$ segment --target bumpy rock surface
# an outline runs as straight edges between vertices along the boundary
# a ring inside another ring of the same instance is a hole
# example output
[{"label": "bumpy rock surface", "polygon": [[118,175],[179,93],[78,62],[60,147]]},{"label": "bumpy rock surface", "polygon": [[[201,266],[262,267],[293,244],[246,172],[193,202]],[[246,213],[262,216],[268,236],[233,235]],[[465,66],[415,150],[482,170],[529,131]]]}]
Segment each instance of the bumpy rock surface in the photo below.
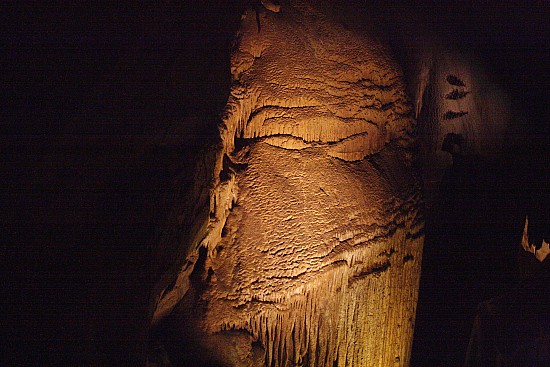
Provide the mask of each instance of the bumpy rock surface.
[{"label": "bumpy rock surface", "polygon": [[319,144],[331,155],[348,161],[359,160],[380,150],[385,143],[397,138],[407,138],[413,124],[398,68],[387,55],[387,50],[375,41],[358,35],[331,21],[326,14],[319,13],[305,5],[296,5],[278,13],[267,12],[259,14],[260,29],[253,11],[245,13],[237,47],[232,58],[232,75],[235,81],[228,104],[228,114],[222,132],[227,151],[232,152],[233,138],[266,138],[267,143],[289,149],[299,149]]},{"label": "bumpy rock surface", "polygon": [[350,31],[307,2],[297,1],[281,6],[279,12],[251,10],[244,14],[232,60],[233,85],[220,128],[221,143],[215,153],[210,185],[209,216],[198,221],[194,244],[174,286],[162,292],[154,320],[164,317],[187,291],[196,294],[195,301],[187,303],[188,310],[195,318],[203,349],[225,364],[239,366],[408,366],[416,305],[423,237],[418,184],[410,167],[409,142],[414,123],[412,108],[405,95],[401,72],[384,48],[374,40]]}]

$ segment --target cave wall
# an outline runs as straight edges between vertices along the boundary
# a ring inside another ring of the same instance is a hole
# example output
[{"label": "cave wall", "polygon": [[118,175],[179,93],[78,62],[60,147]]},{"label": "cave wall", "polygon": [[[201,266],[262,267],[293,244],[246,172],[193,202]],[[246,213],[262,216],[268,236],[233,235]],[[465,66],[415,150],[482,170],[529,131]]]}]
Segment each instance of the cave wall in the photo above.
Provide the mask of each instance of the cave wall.
[{"label": "cave wall", "polygon": [[[191,273],[199,253],[194,253],[190,263],[183,261],[201,240],[201,226],[193,227],[196,217],[208,218],[211,185],[194,186],[192,182],[207,182],[216,176],[211,163],[224,161],[216,124],[222,120],[216,115],[226,102],[230,84],[229,55],[233,35],[245,8],[252,2],[214,1],[165,2],[149,6],[121,4],[99,8],[83,4],[64,7],[25,2],[7,5],[3,14],[1,41],[7,56],[2,62],[2,82],[9,98],[3,99],[2,170],[3,238],[6,269],[5,290],[7,347],[1,358],[11,365],[21,361],[32,364],[104,364],[108,362],[143,364],[147,353],[148,325],[160,294],[175,297],[162,297],[169,311],[185,291],[170,293],[181,268]],[[388,35],[394,27],[412,27],[400,34],[420,39],[418,28],[421,23],[466,48],[488,51],[495,73],[504,75],[500,85],[513,92],[517,135],[525,134],[521,144],[510,148],[512,165],[490,166],[490,170],[518,171],[489,182],[492,203],[498,203],[500,192],[511,200],[492,207],[488,233],[494,234],[493,242],[506,243],[510,231],[497,231],[504,213],[524,210],[525,201],[532,200],[538,212],[547,213],[543,200],[534,199],[526,185],[547,194],[547,187],[539,172],[547,172],[548,113],[547,34],[545,5],[506,4],[506,9],[487,7],[463,8],[463,4],[441,5],[434,14],[429,6],[350,1],[354,19],[374,19],[367,25],[344,16],[344,28],[371,32],[372,24],[382,25]],[[420,352],[444,351],[445,337]],[[301,147],[294,139],[274,140],[277,146]],[[418,21],[412,20],[414,11],[425,14]],[[395,55],[406,48],[392,46]],[[362,155],[366,151],[353,149],[351,153]],[[488,241],[478,240],[481,251]],[[203,155],[204,146],[215,147]],[[521,228],[525,216],[519,215]],[[367,173],[374,168],[366,164]]]}]

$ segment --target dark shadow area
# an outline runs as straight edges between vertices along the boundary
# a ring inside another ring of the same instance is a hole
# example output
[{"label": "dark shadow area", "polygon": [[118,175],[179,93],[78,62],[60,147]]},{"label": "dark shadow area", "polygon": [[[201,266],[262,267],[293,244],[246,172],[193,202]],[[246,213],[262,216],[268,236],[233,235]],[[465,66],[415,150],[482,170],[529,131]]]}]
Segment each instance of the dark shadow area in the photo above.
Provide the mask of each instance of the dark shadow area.
[{"label": "dark shadow area", "polygon": [[473,324],[464,367],[476,367],[506,365],[515,366],[546,366],[550,360],[550,262],[539,263],[530,253],[522,252],[520,256],[523,264],[531,274],[499,295],[483,302],[478,306]]},{"label": "dark shadow area", "polygon": [[1,218],[2,228],[2,262],[7,265],[3,285],[4,346],[0,365],[15,365],[140,365],[145,361],[150,313],[150,292],[160,273],[177,260],[173,255],[186,231],[189,192],[203,149],[215,142],[219,114],[226,102],[230,84],[229,57],[234,32],[240,18],[241,4],[237,1],[165,1],[160,4],[139,2],[135,3],[98,4],[66,2],[45,3],[24,1],[2,4],[0,40],[2,53],[0,80],[6,97],[0,102],[3,116],[0,157],[2,164]]},{"label": "dark shadow area", "polygon": [[[384,32],[382,36],[392,47],[394,54],[406,70],[409,59],[414,58],[414,49],[407,48],[406,44],[415,44],[419,35],[434,35],[444,44],[477,58],[495,83],[511,97],[514,122],[503,151],[490,159],[468,156],[457,156],[453,166],[447,171],[440,188],[438,205],[427,214],[426,235],[418,309],[411,366],[462,366],[478,304],[488,299],[513,292],[521,283],[517,260],[517,254],[526,213],[535,213],[539,233],[549,229],[550,185],[550,75],[548,71],[550,27],[545,19],[550,10],[546,2],[534,2],[528,5],[506,1],[498,6],[484,2],[429,1],[405,1],[385,3],[374,1],[366,5]],[[448,75],[446,79],[450,88],[459,88],[449,98],[470,97],[462,94],[465,82],[455,75]],[[448,123],[456,122],[454,111],[450,111]]]},{"label": "dark shadow area", "polygon": [[[426,234],[418,311],[415,331],[412,366],[461,366],[464,361],[471,331],[479,304],[489,299],[509,294],[520,300],[523,292],[518,255],[521,245],[521,238],[526,214],[546,224],[532,231],[541,234],[548,230],[550,198],[549,193],[550,181],[549,168],[550,150],[517,150],[501,156],[498,160],[489,160],[478,157],[455,156],[453,165],[446,173],[441,184],[438,204],[427,217]],[[503,322],[509,324],[522,314],[510,315]],[[533,304],[532,312],[549,305]],[[539,324],[533,323],[531,327],[536,330]]]},{"label": "dark shadow area", "polygon": [[199,255],[194,268],[190,276],[190,288],[171,314],[156,327],[152,331],[151,340],[153,344],[159,346],[170,364],[165,363],[158,366],[187,367],[197,366],[214,367],[228,367],[216,359],[204,346],[204,340],[201,340],[200,319],[203,308],[207,306],[200,297],[210,280],[211,275],[211,268],[207,270],[205,266],[207,255],[207,249],[202,246],[199,250]]}]

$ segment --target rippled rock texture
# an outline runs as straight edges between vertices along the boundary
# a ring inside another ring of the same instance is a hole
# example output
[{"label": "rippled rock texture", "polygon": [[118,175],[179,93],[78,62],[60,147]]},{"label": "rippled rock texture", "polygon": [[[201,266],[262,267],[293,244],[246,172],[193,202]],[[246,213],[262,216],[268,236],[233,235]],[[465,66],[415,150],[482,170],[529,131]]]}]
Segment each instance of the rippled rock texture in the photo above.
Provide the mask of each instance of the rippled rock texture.
[{"label": "rippled rock texture", "polygon": [[208,168],[208,216],[197,216],[195,238],[175,282],[160,292],[154,317],[155,323],[166,316],[180,299],[185,299],[176,312],[187,313],[198,336],[196,341],[211,358],[225,365],[244,366],[370,366],[408,365],[414,323],[423,239],[419,186],[411,167],[411,133],[414,128],[413,109],[406,96],[401,71],[384,47],[375,40],[352,31],[332,19],[330,14],[307,2],[296,1],[271,11],[269,7],[245,11],[232,56],[231,69],[233,79],[230,96],[219,128],[221,142],[211,153],[213,158]]}]

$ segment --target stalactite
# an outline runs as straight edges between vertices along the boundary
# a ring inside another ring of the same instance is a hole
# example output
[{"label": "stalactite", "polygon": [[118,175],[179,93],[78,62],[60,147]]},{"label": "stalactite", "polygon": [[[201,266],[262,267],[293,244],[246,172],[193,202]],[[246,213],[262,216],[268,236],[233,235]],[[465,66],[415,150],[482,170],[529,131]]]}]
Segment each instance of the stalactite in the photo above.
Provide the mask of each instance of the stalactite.
[{"label": "stalactite", "polygon": [[[265,366],[407,366],[410,352],[423,244],[420,190],[407,157],[414,121],[399,67],[388,57],[389,52],[377,42],[363,35],[358,35],[330,19],[308,1],[297,1],[275,13],[262,14],[262,29],[258,34],[253,11],[245,12],[232,59],[233,86],[219,128],[221,140],[216,156],[210,188],[210,216],[203,220],[196,244],[208,249],[207,264],[213,275],[200,296],[201,306],[197,322],[203,333],[204,346],[228,365],[253,366],[261,363]],[[264,353],[262,362],[252,361],[254,343],[261,345]],[[241,172],[227,166],[227,160],[242,163]],[[223,337],[238,332],[247,336],[228,341]]]},{"label": "stalactite", "polygon": [[[332,366],[335,361],[340,365],[366,366],[379,365],[392,365],[397,362],[404,362],[410,351],[409,341],[412,331],[411,325],[415,306],[402,307],[408,305],[414,305],[415,289],[418,284],[418,277],[406,277],[410,267],[418,272],[419,262],[399,263],[401,253],[397,252],[393,255],[397,259],[385,272],[373,277],[367,277],[354,281],[352,275],[353,269],[345,265],[324,274],[316,279],[314,283],[305,285],[299,297],[294,297],[287,309],[281,310],[270,308],[252,316],[248,324],[236,324],[234,328],[247,330],[266,347],[266,365],[286,366],[297,365],[320,366]],[[405,240],[404,230],[400,230],[396,240],[386,242],[387,246],[402,247]],[[411,250],[418,252],[422,242],[419,238],[409,245]],[[380,309],[390,309],[388,314],[381,313]],[[357,344],[365,350],[357,351]],[[303,356],[307,356],[307,364],[304,364]],[[397,322],[398,327],[390,327]],[[403,289],[412,291],[402,293]],[[304,321],[306,326],[300,328]]]},{"label": "stalactite", "polygon": [[[222,295],[214,286],[205,296],[211,308],[205,323],[211,335],[223,330],[243,330],[249,333],[265,347],[265,366],[281,366],[304,365],[310,366],[355,365],[363,366],[380,365],[406,365],[409,354],[415,308],[421,252],[422,236],[417,235],[422,228],[417,213],[418,197],[412,185],[403,198],[386,207],[388,211],[377,216],[379,224],[369,226],[370,230],[365,233],[365,227],[342,227],[328,232],[335,240],[330,247],[344,243],[349,244],[335,253],[330,252],[318,267],[318,272],[300,276],[277,274],[288,279],[282,288],[271,286],[256,288],[255,294],[246,301],[244,308],[232,306],[234,297],[242,296],[241,291],[243,284],[235,284],[237,291],[233,296],[225,290]],[[263,162],[251,163],[247,175],[252,178],[250,183],[253,187],[258,176],[254,171],[266,166]],[[240,185],[244,191],[239,199],[241,205],[248,207],[246,200],[251,194],[241,178]],[[233,243],[236,252],[246,252],[243,244]],[[214,261],[215,270],[223,278],[223,272]],[[227,257],[217,264],[222,267],[227,266]],[[236,224],[247,226],[237,217]],[[264,157],[259,148],[252,151],[256,152]],[[411,254],[415,255],[407,261],[403,260]],[[275,151],[270,151],[265,157],[271,156]],[[311,166],[318,166],[313,159]],[[385,161],[386,168],[392,166]]]}]

